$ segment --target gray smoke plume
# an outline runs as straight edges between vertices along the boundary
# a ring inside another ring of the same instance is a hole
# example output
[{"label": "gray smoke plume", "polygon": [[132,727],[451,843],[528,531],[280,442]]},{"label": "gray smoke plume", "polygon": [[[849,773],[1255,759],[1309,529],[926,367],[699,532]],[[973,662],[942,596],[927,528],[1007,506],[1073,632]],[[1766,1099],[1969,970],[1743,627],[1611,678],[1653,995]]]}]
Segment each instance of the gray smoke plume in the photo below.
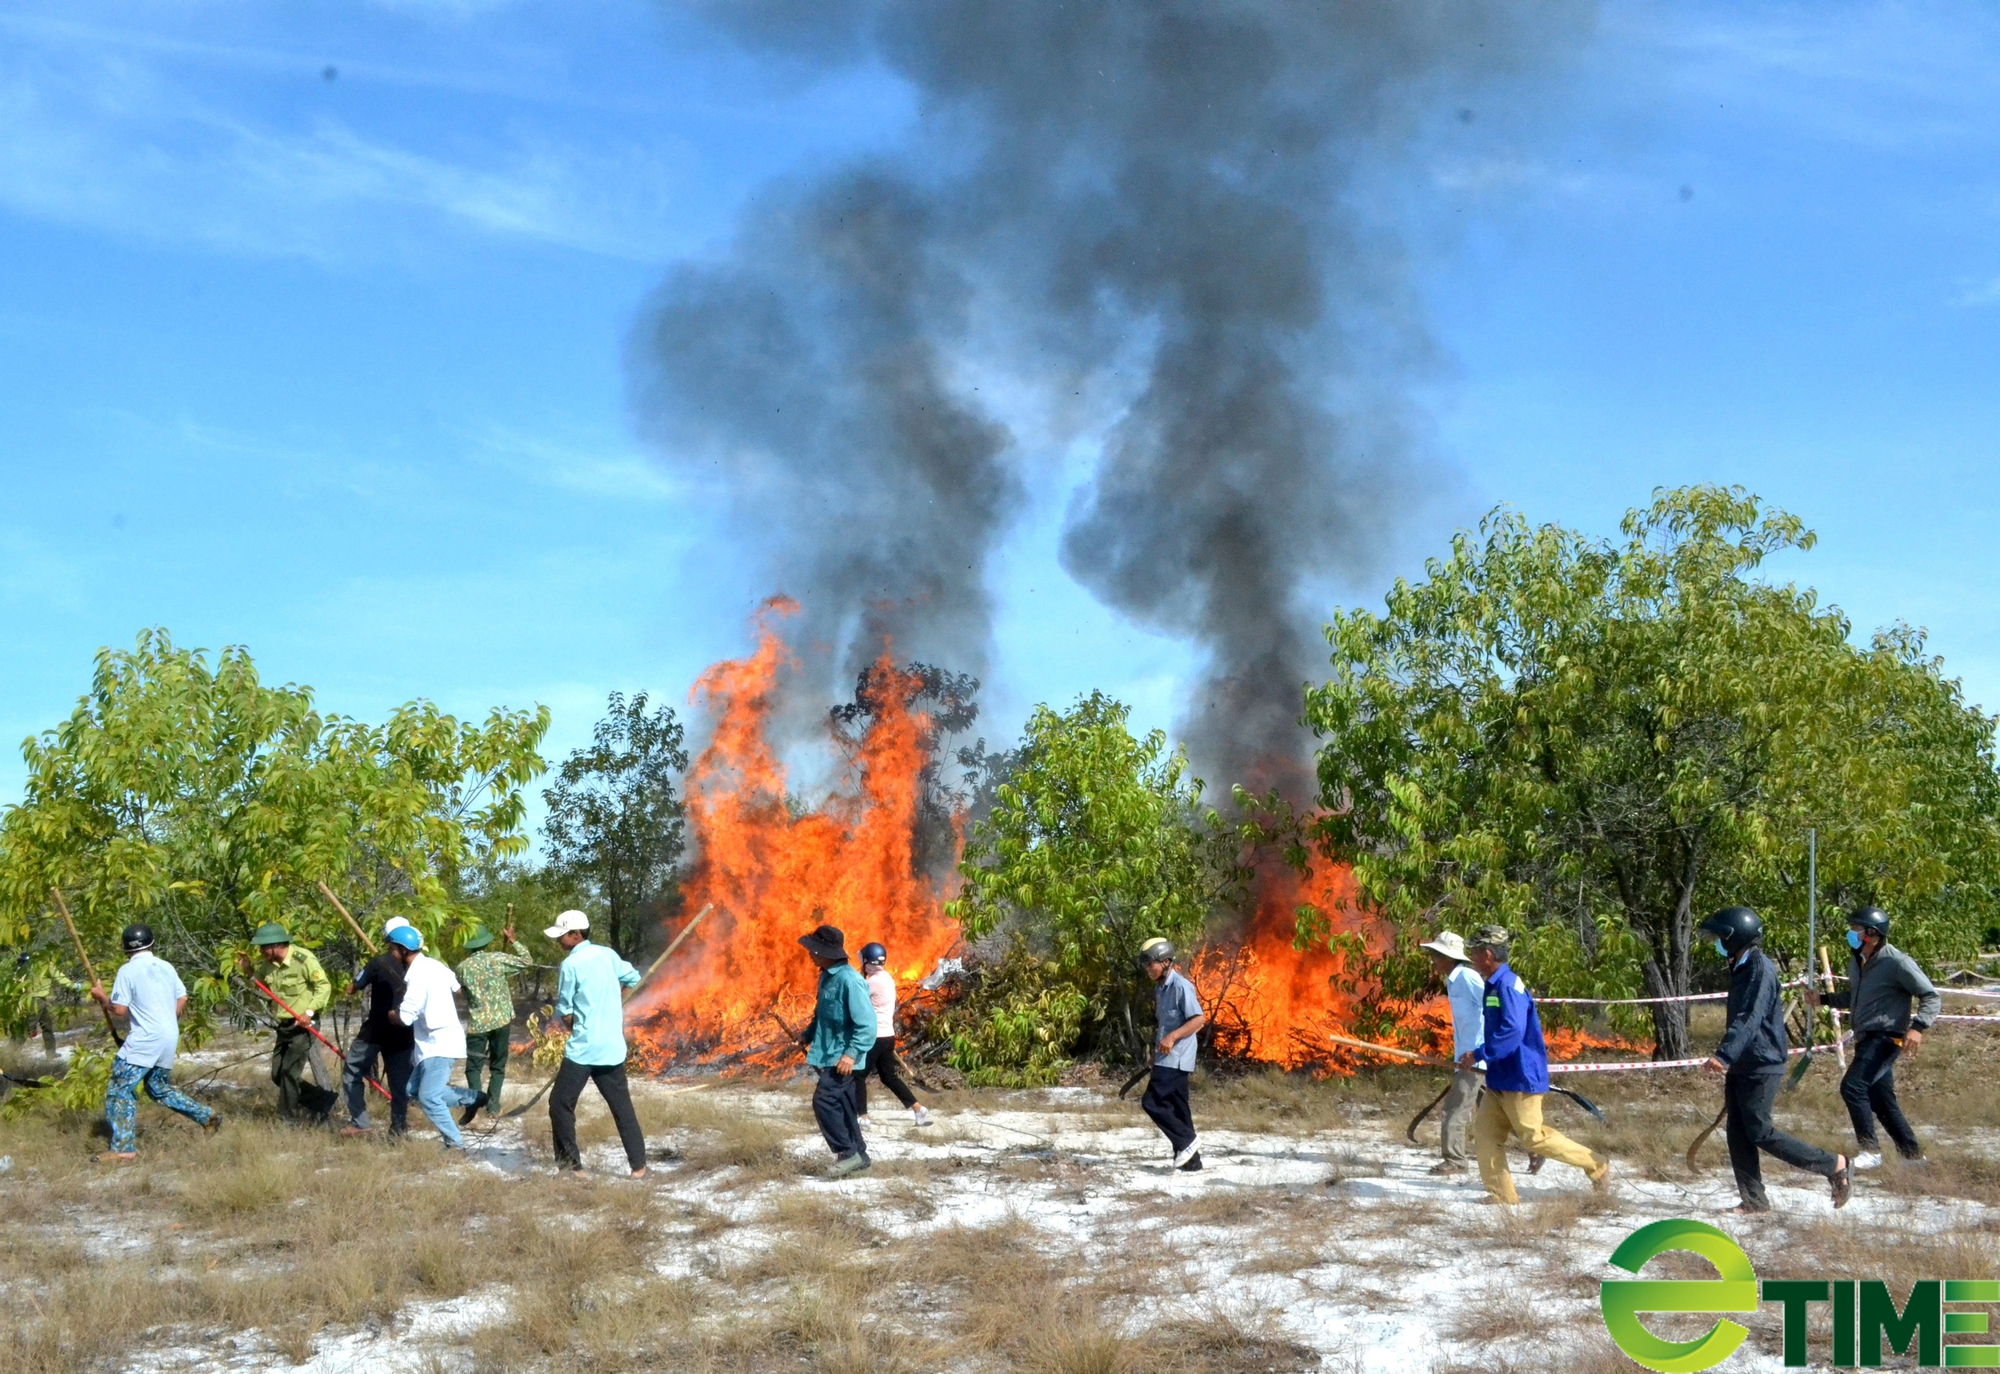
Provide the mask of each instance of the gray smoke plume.
[{"label": "gray smoke plume", "polygon": [[772,190],[753,206],[728,259],[675,272],[640,326],[634,352],[641,414],[673,462],[724,474],[742,509],[770,538],[822,641],[868,656],[875,628],[896,633],[900,651],[980,671],[991,620],[983,563],[1019,504],[1024,454],[955,373],[970,359],[1043,384],[1049,401],[1138,372],[1116,397],[1097,474],[1068,514],[1063,563],[1091,592],[1141,623],[1198,642],[1207,667],[1182,728],[1205,775],[1219,783],[1284,781],[1304,755],[1299,690],[1320,660],[1313,592],[1370,570],[1421,472],[1406,396],[1431,350],[1399,244],[1356,204],[1365,170],[1395,163],[1426,127],[1494,78],[1530,73],[1572,48],[1590,25],[1587,0],[1496,5],[1487,0],[849,0],[721,0],[703,12],[737,39],[781,59],[832,66],[877,60],[914,86],[923,118],[906,151]]}]

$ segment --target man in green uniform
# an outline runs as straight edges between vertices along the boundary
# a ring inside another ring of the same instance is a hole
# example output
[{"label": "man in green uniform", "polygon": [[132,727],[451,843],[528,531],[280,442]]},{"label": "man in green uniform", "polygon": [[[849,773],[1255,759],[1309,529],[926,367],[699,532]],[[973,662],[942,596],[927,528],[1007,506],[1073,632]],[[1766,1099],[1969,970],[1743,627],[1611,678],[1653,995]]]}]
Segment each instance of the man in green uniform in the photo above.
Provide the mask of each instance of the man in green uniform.
[{"label": "man in green uniform", "polygon": [[[513,953],[492,949],[493,935],[482,926],[476,927],[462,947],[471,954],[456,970],[469,1002],[465,1074],[468,1088],[475,1093],[482,1091],[482,1070],[490,1066],[490,1083],[485,1089],[488,1114],[498,1117],[508,1061],[514,1013],[509,978],[534,966],[518,945],[512,926],[502,929],[502,938]],[[458,1124],[469,1125],[480,1108],[471,1104],[464,1109]]]},{"label": "man in green uniform", "polygon": [[271,1066],[271,1080],[278,1090],[279,1115],[288,1122],[325,1123],[338,1095],[305,1079],[313,1041],[309,1027],[314,1017],[332,1001],[332,988],[329,978],[311,951],[293,945],[287,929],[271,921],[259,928],[253,938],[263,961],[256,975],[289,1010],[273,1006],[278,1022]]}]

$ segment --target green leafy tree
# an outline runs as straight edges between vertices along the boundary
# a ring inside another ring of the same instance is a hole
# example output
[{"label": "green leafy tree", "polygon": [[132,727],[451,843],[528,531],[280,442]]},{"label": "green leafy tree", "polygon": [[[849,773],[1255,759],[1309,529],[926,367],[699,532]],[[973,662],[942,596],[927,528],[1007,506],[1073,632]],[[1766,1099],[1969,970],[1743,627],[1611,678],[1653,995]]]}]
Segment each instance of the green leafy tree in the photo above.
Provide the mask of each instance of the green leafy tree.
[{"label": "green leafy tree", "polygon": [[632,959],[660,925],[678,891],[678,866],[685,847],[685,808],[673,780],[689,766],[682,726],[669,706],[649,711],[645,692],[628,699],[613,691],[591,746],[572,753],[545,794],[549,812],[544,827],[552,878],[591,894],[604,915],[607,942]]},{"label": "green leafy tree", "polygon": [[[1929,953],[1970,949],[1991,920],[1997,818],[1992,721],[1969,708],[1915,633],[1897,629],[1857,649],[1845,618],[1806,590],[1757,580],[1755,572],[1773,553],[1810,550],[1814,537],[1794,518],[1736,489],[1697,487],[1658,493],[1652,507],[1627,514],[1621,542],[1601,541],[1500,510],[1428,566],[1425,581],[1395,584],[1383,615],[1344,611],[1329,624],[1333,677],[1307,694],[1306,720],[1326,741],[1317,759],[1324,811],[1316,835],[1328,856],[1352,864],[1367,900],[1411,931],[1492,920],[1520,930],[1523,968],[1551,992],[1675,996],[1690,989],[1695,922],[1711,908],[1738,900],[1761,906],[1780,952],[1803,956],[1805,829],[1820,828],[1823,878],[1839,901],[1875,900],[1904,917],[1902,940]],[[1664,1004],[1652,1016],[1660,1055],[1687,1052],[1685,1005]]]},{"label": "green leafy tree", "polygon": [[381,726],[318,713],[307,687],[263,685],[246,650],[232,647],[215,656],[175,646],[164,629],[142,633],[133,651],[100,650],[90,690],[63,725],[23,744],[28,773],[24,797],[0,819],[0,946],[51,949],[64,942],[49,893],[61,888],[103,976],[119,961],[117,933],[130,920],[153,924],[162,950],[190,979],[196,1033],[233,991],[234,960],[261,921],[281,921],[306,946],[333,948],[351,966],[357,947],[345,924],[316,888],[324,880],[366,915],[404,914],[435,939],[459,920],[454,895],[468,866],[524,850],[522,787],[544,768],[536,750],[549,716],[495,710],[481,726],[459,721],[421,700],[400,708]]},{"label": "green leafy tree", "polygon": [[[1158,730],[1139,740],[1127,728],[1129,708],[1095,691],[1064,713],[1038,706],[986,817],[975,823],[965,849],[962,892],[946,909],[975,940],[1005,926],[1015,931],[1044,967],[1045,981],[1080,993],[1083,1036],[1106,1049],[1121,1043],[1129,1054],[1142,1053],[1146,1040],[1133,1011],[1142,990],[1132,961],[1144,939],[1163,935],[1185,949],[1198,939],[1208,917],[1236,891],[1245,877],[1234,861],[1234,841],[1215,819],[1198,811],[1202,785]],[[1011,1004],[994,1008],[996,1048],[1020,1040],[1000,1023],[1026,1009]],[[1016,977],[1017,1001],[1041,995]]]}]

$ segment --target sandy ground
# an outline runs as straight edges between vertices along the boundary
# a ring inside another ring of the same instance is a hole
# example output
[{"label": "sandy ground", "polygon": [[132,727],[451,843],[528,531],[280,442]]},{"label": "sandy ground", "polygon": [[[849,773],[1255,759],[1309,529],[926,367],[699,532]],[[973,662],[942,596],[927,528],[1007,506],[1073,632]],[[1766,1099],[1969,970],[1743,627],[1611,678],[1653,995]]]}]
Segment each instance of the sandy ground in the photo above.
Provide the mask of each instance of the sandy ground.
[{"label": "sandy ground", "polygon": [[[933,1125],[919,1129],[904,1111],[877,1106],[869,1134],[875,1170],[835,1182],[814,1175],[829,1157],[811,1130],[807,1088],[751,1089],[714,1083],[702,1092],[708,1108],[770,1118],[801,1133],[790,1144],[800,1176],[743,1187],[677,1166],[677,1132],[647,1142],[656,1159],[651,1180],[621,1186],[657,1189],[728,1222],[713,1234],[662,1238],[662,1273],[720,1272],[741,1265],[778,1236],[764,1222],[780,1195],[806,1189],[866,1213],[874,1227],[899,1238],[946,1226],[979,1228],[1015,1220],[1034,1228],[1050,1249],[1108,1263],[1138,1255],[1172,1274],[1166,1296],[1139,1300],[1130,1316],[1141,1325],[1177,1306],[1271,1324],[1320,1355],[1324,1368],[1341,1372],[1551,1368],[1549,1346],[1602,1344],[1595,1281],[1619,1275],[1604,1261],[1631,1229],[1668,1215],[1714,1220],[1758,1255],[1784,1252],[1790,1227],[1823,1224],[1834,1216],[1823,1182],[1773,1166],[1767,1172],[1775,1214],[1761,1218],[1721,1216],[1737,1199],[1715,1141],[1709,1171],[1683,1184],[1615,1176],[1610,1198],[1596,1199],[1580,1173],[1554,1163],[1532,1177],[1514,1154],[1521,1209],[1486,1206],[1475,1174],[1434,1177],[1435,1149],[1407,1146],[1399,1119],[1301,1135],[1220,1130],[1202,1133],[1203,1173],[1174,1172],[1164,1140],[1131,1103],[1096,1089],[1066,1088],[1008,1094],[972,1107],[937,1098]],[[504,1290],[406,1308],[392,1328],[327,1336],[303,1370],[318,1374],[436,1367],[433,1351],[505,1310]],[[1970,1202],[1914,1200],[1881,1192],[1864,1179],[1839,1221],[1856,1231],[1990,1230],[1993,1210]],[[469,1133],[465,1165],[528,1186],[563,1186],[514,1120]],[[625,1160],[614,1140],[589,1148],[586,1163],[595,1174],[622,1175]],[[1779,1370],[1782,1362],[1744,1350],[1729,1370]],[[212,1361],[205,1368],[271,1368],[267,1360]],[[638,1084],[638,1095],[666,1094],[664,1084]],[[171,1358],[154,1368],[195,1367]]]}]

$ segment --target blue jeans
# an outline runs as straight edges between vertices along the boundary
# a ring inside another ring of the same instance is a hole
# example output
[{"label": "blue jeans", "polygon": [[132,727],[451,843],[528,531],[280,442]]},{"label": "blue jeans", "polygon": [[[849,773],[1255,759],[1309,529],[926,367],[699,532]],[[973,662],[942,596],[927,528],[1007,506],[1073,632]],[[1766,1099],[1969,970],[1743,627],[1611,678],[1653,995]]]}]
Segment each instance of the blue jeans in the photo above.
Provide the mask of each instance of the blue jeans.
[{"label": "blue jeans", "polygon": [[449,1082],[453,1066],[458,1060],[441,1058],[425,1058],[417,1064],[413,1080],[416,1100],[426,1116],[437,1129],[447,1148],[458,1148],[461,1144],[460,1132],[451,1115],[451,1108],[469,1105],[478,1095],[468,1088],[453,1087]]},{"label": "blue jeans", "polygon": [[205,1126],[214,1116],[213,1110],[199,1104],[170,1084],[170,1070],[166,1067],[146,1067],[115,1058],[106,1094],[105,1114],[112,1133],[111,1151],[122,1154],[135,1152],[136,1092],[141,1083],[154,1101]]},{"label": "blue jeans", "polygon": [[365,1080],[379,1055],[384,1068],[389,1095],[390,1131],[399,1134],[406,1130],[414,1049],[384,1050],[372,1042],[358,1036],[350,1042],[346,1055],[343,1085],[350,1122],[361,1129],[370,1128],[368,1100],[373,1091]]}]

